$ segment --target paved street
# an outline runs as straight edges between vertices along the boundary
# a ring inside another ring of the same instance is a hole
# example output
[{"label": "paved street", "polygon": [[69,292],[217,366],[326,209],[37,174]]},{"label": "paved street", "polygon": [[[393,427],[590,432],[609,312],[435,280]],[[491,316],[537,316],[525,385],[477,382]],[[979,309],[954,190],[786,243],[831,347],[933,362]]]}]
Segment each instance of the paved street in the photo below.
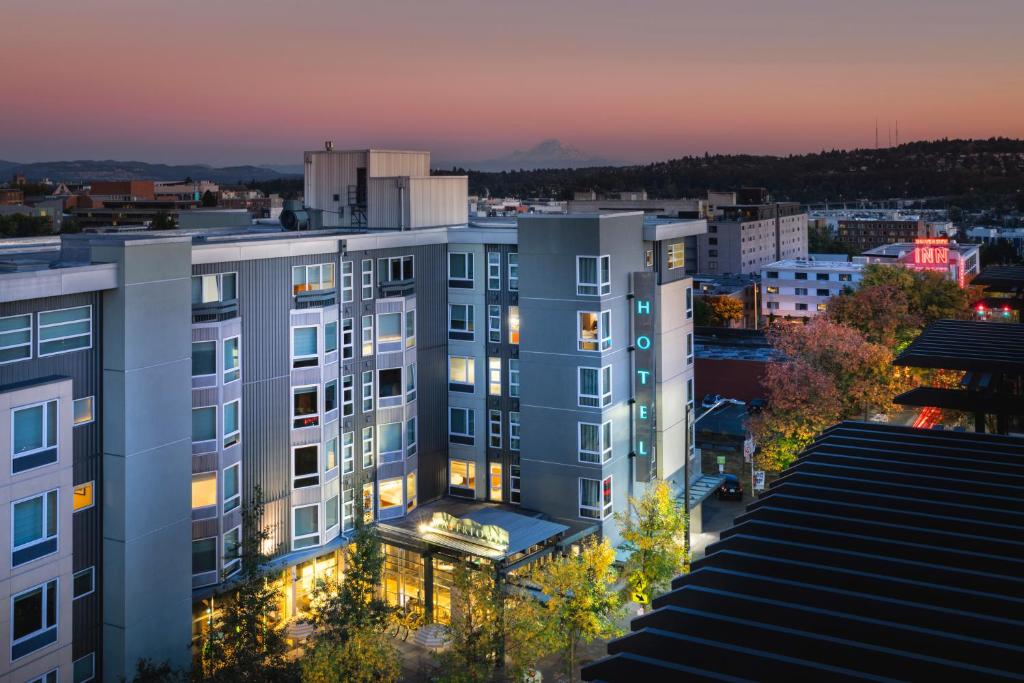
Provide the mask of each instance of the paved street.
[{"label": "paved street", "polygon": [[702,506],[702,533],[693,535],[691,541],[692,559],[696,560],[704,556],[704,551],[707,546],[717,541],[721,532],[731,526],[735,517],[741,514],[751,499],[748,492],[745,496],[743,501],[721,501],[713,494],[706,499]]}]

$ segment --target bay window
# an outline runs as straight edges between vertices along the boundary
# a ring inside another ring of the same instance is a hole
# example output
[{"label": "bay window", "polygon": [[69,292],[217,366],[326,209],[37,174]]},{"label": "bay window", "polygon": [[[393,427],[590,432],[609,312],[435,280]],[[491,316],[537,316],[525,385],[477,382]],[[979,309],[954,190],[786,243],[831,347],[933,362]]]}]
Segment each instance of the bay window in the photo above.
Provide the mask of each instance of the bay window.
[{"label": "bay window", "polygon": [[292,412],[293,422],[293,428],[301,428],[319,425],[319,385],[293,387],[293,408]]},{"label": "bay window", "polygon": [[579,478],[579,517],[587,519],[595,519],[599,520],[607,518],[612,512],[612,477],[609,476],[602,480],[583,478]]},{"label": "bay window", "polygon": [[292,508],[292,549],[297,550],[320,545],[319,524],[319,503],[310,505],[300,506]]},{"label": "bay window", "polygon": [[58,415],[58,400],[53,400],[33,405],[17,408],[12,411],[12,470],[14,474],[57,461],[58,431],[57,425]]},{"label": "bay window", "polygon": [[610,256],[577,256],[576,263],[576,275],[577,295],[586,296],[594,296],[610,294]]},{"label": "bay window", "polygon": [[58,541],[58,490],[54,489],[50,491],[11,503],[12,527],[12,566],[17,566],[56,552]]},{"label": "bay window", "polygon": [[292,449],[292,488],[296,489],[319,485],[320,481],[319,471],[319,445],[298,446]]}]

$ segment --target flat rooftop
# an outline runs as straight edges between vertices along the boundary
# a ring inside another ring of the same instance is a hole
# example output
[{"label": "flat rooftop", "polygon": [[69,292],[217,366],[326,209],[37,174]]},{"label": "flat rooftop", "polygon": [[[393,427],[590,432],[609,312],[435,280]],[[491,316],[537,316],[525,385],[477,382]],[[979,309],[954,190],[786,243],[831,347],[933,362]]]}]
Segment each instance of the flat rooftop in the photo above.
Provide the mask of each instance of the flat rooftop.
[{"label": "flat rooftop", "polygon": [[762,270],[809,270],[813,271],[826,270],[834,270],[857,271],[863,270],[865,264],[846,261],[826,261],[803,259],[787,259],[778,261],[762,266]]}]

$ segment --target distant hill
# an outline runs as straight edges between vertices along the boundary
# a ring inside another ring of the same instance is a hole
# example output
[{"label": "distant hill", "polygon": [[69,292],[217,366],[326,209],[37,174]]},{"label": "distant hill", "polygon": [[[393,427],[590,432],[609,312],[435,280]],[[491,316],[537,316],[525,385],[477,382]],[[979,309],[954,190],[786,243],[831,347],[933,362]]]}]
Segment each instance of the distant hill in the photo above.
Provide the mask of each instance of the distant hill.
[{"label": "distant hill", "polygon": [[94,180],[148,179],[159,180],[179,180],[187,177],[231,184],[251,181],[271,181],[289,177],[293,174],[266,167],[247,165],[217,168],[202,164],[180,165],[153,164],[139,161],[85,160],[23,163],[0,160],[0,179],[18,172],[24,174],[30,182],[48,178],[54,181],[79,182]]},{"label": "distant hill", "polygon": [[[1024,209],[1024,140],[996,138],[985,140],[940,140],[908,143],[892,148],[824,151],[820,153],[782,156],[732,155],[706,155],[685,157],[645,165],[500,171],[468,171],[471,192],[502,196],[571,198],[575,191],[593,190],[603,192],[645,189],[651,198],[701,197],[710,189],[726,190],[749,186],[767,187],[776,200],[815,202],[865,199],[932,198],[935,205],[954,203],[960,207],[985,206]],[[459,168],[453,173],[468,173]]]},{"label": "distant hill", "polygon": [[588,154],[573,146],[564,144],[556,139],[548,139],[527,150],[517,150],[508,155],[494,159],[465,164],[474,170],[489,171],[555,169],[572,169],[586,167],[621,165],[620,163]]}]

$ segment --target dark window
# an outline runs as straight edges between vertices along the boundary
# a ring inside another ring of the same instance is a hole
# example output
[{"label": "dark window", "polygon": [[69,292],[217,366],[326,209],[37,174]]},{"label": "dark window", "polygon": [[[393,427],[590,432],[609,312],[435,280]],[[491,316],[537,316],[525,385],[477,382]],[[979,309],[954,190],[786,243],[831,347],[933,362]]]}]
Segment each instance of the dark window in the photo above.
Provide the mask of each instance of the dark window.
[{"label": "dark window", "polygon": [[378,376],[378,389],[380,398],[395,397],[401,397],[402,393],[402,370],[399,368],[379,370]]},{"label": "dark window", "polygon": [[294,488],[298,488],[319,485],[318,467],[318,446],[313,445],[296,448],[294,454]]},{"label": "dark window", "polygon": [[817,280],[821,280],[825,281],[829,280],[829,274],[827,273],[817,273],[816,276]]},{"label": "dark window", "polygon": [[804,280],[808,279],[807,275],[809,275],[805,272],[798,272],[796,273],[795,274],[795,279],[800,280]]},{"label": "dark window", "polygon": [[767,271],[766,273],[766,277],[770,279],[777,279],[779,276],[777,271]]}]

